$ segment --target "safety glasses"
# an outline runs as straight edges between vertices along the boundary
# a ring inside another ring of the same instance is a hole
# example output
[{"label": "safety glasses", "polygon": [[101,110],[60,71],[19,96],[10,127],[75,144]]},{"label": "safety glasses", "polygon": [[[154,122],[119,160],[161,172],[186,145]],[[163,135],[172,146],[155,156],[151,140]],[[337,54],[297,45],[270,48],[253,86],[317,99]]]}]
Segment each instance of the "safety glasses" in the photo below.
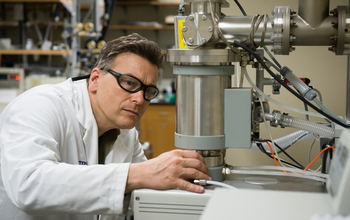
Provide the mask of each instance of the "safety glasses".
[{"label": "safety glasses", "polygon": [[139,79],[133,76],[116,72],[110,69],[106,70],[115,77],[120,87],[124,90],[131,93],[135,93],[141,90],[145,91],[144,92],[143,96],[145,100],[149,101],[153,99],[158,95],[159,91],[157,87],[151,85],[151,86],[146,85],[142,83]]}]

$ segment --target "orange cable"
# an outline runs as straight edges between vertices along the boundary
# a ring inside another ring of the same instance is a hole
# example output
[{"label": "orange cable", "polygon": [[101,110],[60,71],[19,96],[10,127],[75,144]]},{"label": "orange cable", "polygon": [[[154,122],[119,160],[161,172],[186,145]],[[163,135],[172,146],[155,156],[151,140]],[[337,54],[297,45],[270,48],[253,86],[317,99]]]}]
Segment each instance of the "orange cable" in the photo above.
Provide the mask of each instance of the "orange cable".
[{"label": "orange cable", "polygon": [[336,149],[332,146],[327,146],[329,147],[324,148],[317,156],[304,170],[306,171],[320,156],[322,153],[330,148],[334,150]]},{"label": "orange cable", "polygon": [[[266,141],[266,142],[268,145],[270,149],[270,151],[277,165],[280,166],[280,165],[275,157],[275,156],[272,149],[271,144],[270,146],[269,142]],[[284,169],[283,171],[286,173],[286,172]]]}]

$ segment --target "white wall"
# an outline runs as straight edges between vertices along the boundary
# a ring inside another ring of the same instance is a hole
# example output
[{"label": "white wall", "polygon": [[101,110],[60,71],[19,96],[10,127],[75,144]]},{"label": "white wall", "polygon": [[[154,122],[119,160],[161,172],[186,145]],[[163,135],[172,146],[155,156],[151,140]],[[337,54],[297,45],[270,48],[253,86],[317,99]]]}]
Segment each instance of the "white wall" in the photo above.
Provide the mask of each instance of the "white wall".
[{"label": "white wall", "polygon": [[[304,76],[311,79],[311,85],[321,91],[323,98],[324,105],[332,112],[345,118],[346,81],[347,63],[347,56],[336,56],[331,52],[328,51],[328,47],[296,47],[296,51],[287,56],[275,56],[281,65],[288,66],[297,75],[301,77]],[[227,149],[226,163],[233,165],[254,165],[273,164],[275,162],[262,153],[249,150],[237,149]],[[261,14],[265,13],[270,15],[275,6],[291,6],[292,9],[298,10],[298,0],[241,0],[240,2],[248,15]],[[308,165],[308,157],[311,140],[307,140],[297,144],[287,151],[303,165]],[[280,95],[272,95],[273,98],[285,104],[301,109],[303,109],[303,104],[282,87]],[[289,128],[282,129],[280,128],[271,128],[273,138],[278,138],[297,130]],[[222,10],[228,16],[242,15],[233,0],[229,0],[230,8]],[[294,113],[280,107],[270,104],[270,109],[276,109],[285,112],[294,117],[305,118],[305,116]],[[334,8],[338,5],[349,5],[349,1],[341,0],[331,0],[330,10]],[[312,160],[318,154],[319,150],[318,142],[316,142],[311,155]],[[263,124],[261,124],[261,138],[269,138]],[[247,67],[249,75],[254,79],[255,73],[255,69]],[[271,87],[265,87],[265,93],[271,94]],[[320,165],[320,161],[310,168],[316,169]],[[322,121],[322,119],[318,119],[312,118],[312,120]],[[244,86],[249,86],[246,80]],[[265,77],[268,77],[268,73],[266,73]]]}]

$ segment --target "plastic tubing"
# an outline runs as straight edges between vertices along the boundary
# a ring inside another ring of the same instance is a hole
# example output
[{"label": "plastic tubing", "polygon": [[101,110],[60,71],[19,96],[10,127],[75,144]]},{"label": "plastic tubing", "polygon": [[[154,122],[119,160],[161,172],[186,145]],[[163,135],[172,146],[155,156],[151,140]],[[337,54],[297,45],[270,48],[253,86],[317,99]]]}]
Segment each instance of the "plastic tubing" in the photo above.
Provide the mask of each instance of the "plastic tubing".
[{"label": "plastic tubing", "polygon": [[321,102],[315,98],[315,99],[312,100],[325,112],[335,118],[337,118],[337,119],[345,124],[348,124],[349,126],[350,122],[349,121],[338,116],[329,111],[325,106],[323,106]]},{"label": "plastic tubing", "polygon": [[231,189],[237,190],[237,188],[232,186],[231,185],[216,181],[211,181],[207,180],[206,183],[207,184],[211,185],[215,185]]},{"label": "plastic tubing", "polygon": [[[322,182],[327,182],[327,179],[322,178],[315,176],[303,175],[296,173],[286,173],[282,172],[266,171],[245,170],[244,170],[231,170],[231,174],[246,174],[261,175],[278,176],[286,176],[293,177],[310,179]],[[285,168],[284,166],[283,168]]]},{"label": "plastic tubing", "polygon": [[247,79],[247,80],[252,87],[263,97],[267,100],[286,109],[288,109],[295,112],[307,115],[324,118],[326,117],[322,115],[317,113],[306,111],[305,111],[288,106],[281,103],[271,98],[265,94],[258,88],[256,86],[252,81],[249,76],[247,72],[246,67],[242,67],[241,69],[243,73]]},{"label": "plastic tubing", "polygon": [[261,170],[272,170],[277,171],[275,170],[282,171],[286,171],[294,173],[307,175],[310,176],[315,176],[321,178],[329,178],[329,175],[312,171],[296,169],[294,168],[283,167],[273,166],[266,166],[262,165],[264,166],[234,166],[232,170],[230,171],[241,170],[254,170],[252,171]]},{"label": "plastic tubing", "polygon": [[[308,131],[300,130],[298,131],[297,131],[288,135],[276,139],[273,141],[281,147],[281,148],[285,148],[290,146],[302,140],[305,140],[314,137],[312,133]],[[261,151],[260,150],[256,145],[256,143],[254,143],[253,142],[251,150]],[[263,147],[268,151],[269,151],[269,148],[267,144],[266,143],[262,143]]]},{"label": "plastic tubing", "polygon": [[335,133],[333,128],[320,124],[313,122],[307,121],[289,116],[284,116],[284,118],[282,124],[286,127],[292,127],[297,129],[309,131],[322,137],[330,138],[330,139],[334,137]]}]

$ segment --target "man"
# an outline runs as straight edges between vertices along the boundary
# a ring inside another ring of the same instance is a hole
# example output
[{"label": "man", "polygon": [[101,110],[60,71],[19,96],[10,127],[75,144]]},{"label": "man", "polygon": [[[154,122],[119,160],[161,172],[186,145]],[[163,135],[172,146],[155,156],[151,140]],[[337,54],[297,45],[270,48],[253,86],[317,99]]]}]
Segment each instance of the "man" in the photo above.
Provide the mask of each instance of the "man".
[{"label": "man", "polygon": [[140,146],[135,126],[158,91],[156,87],[158,73],[162,60],[162,52],[156,44],[135,34],[110,41],[102,50],[87,83],[85,79],[69,79],[57,85],[45,85],[33,88],[16,98],[0,115],[0,161],[1,169],[0,190],[0,219],[96,219],[96,215],[101,215],[101,219],[115,219],[122,216],[128,208],[131,190],[142,188],[165,189],[178,188],[194,192],[203,192],[204,188],[187,182],[182,178],[210,179],[203,159],[197,152],[177,150],[165,153],[156,158],[147,161]]}]

